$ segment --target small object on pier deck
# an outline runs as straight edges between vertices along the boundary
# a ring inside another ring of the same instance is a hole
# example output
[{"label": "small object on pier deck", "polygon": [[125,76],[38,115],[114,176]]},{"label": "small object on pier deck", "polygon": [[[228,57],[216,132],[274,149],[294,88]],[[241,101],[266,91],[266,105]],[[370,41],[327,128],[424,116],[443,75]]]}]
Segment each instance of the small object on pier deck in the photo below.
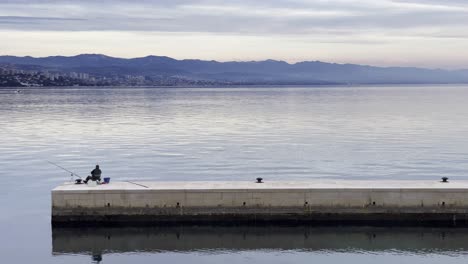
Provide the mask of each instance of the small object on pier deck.
[{"label": "small object on pier deck", "polygon": [[82,179],[76,179],[75,182],[75,184],[82,184]]},{"label": "small object on pier deck", "polygon": [[444,183],[448,183],[448,179],[450,178],[447,177],[442,177],[442,182]]},{"label": "small object on pier deck", "polygon": [[87,186],[90,187],[94,187],[98,186],[98,182],[93,180],[89,180],[91,181],[86,182]]},{"label": "small object on pier deck", "polygon": [[263,178],[259,177],[260,178],[256,178],[258,184],[259,183],[264,183],[262,182]]}]

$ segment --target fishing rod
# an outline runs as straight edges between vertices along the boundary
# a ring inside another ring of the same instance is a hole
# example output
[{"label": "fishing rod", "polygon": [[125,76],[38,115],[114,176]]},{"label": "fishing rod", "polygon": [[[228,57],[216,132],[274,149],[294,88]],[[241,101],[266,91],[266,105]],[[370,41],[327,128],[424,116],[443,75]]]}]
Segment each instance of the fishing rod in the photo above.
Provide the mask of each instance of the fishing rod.
[{"label": "fishing rod", "polygon": [[140,184],[130,181],[126,181],[126,182],[136,185],[146,188],[148,188],[150,187]]},{"label": "fishing rod", "polygon": [[82,179],[82,177],[78,175],[78,174],[71,171],[57,164],[50,161],[46,161],[49,163],[67,172],[71,173],[72,178],[74,176],[75,176],[79,178],[80,179]]}]

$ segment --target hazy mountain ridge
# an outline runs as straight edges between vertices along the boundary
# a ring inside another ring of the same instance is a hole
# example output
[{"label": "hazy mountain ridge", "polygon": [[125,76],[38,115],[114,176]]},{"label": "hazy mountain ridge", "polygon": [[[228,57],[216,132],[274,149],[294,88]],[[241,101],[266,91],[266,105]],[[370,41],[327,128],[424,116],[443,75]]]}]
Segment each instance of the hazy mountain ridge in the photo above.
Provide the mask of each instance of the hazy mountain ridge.
[{"label": "hazy mountain ridge", "polygon": [[293,84],[308,83],[318,84],[337,83],[369,84],[374,83],[388,84],[403,83],[468,83],[468,70],[455,70],[429,69],[409,67],[377,67],[364,65],[328,63],[317,61],[308,61],[291,64],[283,61],[267,60],[263,61],[227,62],[208,61],[191,59],[179,60],[163,56],[151,56],[129,59],[111,57],[99,54],[84,54],[70,57],[56,56],[38,58],[30,57],[0,56],[0,65],[12,65],[18,68],[37,68],[48,71],[69,72],[78,72],[101,76],[135,75],[152,77],[157,76],[177,76],[181,78],[224,82],[260,84],[265,83]]}]

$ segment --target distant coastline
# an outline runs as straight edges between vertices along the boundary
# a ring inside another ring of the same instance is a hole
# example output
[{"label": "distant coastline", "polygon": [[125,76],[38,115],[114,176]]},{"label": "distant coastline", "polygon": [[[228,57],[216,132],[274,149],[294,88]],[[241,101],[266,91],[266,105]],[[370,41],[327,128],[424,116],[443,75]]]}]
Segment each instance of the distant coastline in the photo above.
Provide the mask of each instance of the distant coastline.
[{"label": "distant coastline", "polygon": [[0,56],[0,87],[55,87],[78,86],[119,86],[202,87],[259,86],[281,86],[350,85],[373,84],[468,84],[468,70],[453,70],[431,69],[404,67],[379,67],[350,64],[339,64],[316,61],[301,62],[293,64],[275,60],[236,62],[225,62],[194,60],[178,60],[161,56],[149,56],[141,58],[128,59],[116,58],[98,54],[85,54],[70,57],[58,56],[40,58],[8,56]]}]

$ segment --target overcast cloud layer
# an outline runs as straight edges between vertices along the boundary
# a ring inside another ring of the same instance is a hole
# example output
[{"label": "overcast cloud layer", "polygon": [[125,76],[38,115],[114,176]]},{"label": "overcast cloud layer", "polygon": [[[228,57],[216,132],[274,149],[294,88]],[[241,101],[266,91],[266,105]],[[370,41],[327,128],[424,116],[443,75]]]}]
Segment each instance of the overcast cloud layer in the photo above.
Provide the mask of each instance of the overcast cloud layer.
[{"label": "overcast cloud layer", "polygon": [[279,0],[257,1],[240,0],[226,1],[215,0],[195,1],[182,0],[136,1],[122,0],[86,1],[56,1],[52,0],[32,1],[0,1],[0,54],[44,56],[60,54],[67,55],[82,53],[103,53],[116,56],[135,57],[151,54],[172,56],[178,58],[194,58],[224,60],[279,59],[290,61],[319,60],[368,64],[458,68],[468,68],[468,6],[468,0],[365,0],[355,1],[345,0],[291,1]]}]

